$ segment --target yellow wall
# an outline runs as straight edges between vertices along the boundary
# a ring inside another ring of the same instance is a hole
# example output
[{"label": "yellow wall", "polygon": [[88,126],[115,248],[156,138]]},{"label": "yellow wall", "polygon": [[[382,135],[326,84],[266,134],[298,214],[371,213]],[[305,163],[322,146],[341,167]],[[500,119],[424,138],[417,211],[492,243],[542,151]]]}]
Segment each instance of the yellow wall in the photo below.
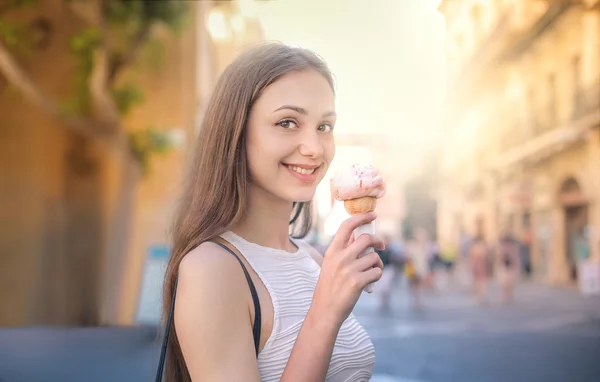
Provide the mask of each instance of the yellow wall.
[{"label": "yellow wall", "polygon": [[[249,44],[260,41],[262,37],[259,25],[249,20],[246,24],[247,28],[243,40],[213,41],[204,23],[212,5],[210,1],[195,4],[195,26],[186,32],[180,40],[167,39],[169,64],[162,72],[143,76],[141,80],[147,90],[147,94],[152,94],[152,99],[134,112],[127,120],[127,125],[133,128],[150,124],[160,126],[181,128],[186,139],[182,146],[165,156],[156,156],[152,162],[152,172],[140,182],[135,194],[134,215],[132,219],[132,241],[129,249],[123,277],[123,292],[120,298],[117,322],[125,324],[133,321],[136,313],[144,267],[148,250],[153,245],[170,245],[170,228],[174,211],[181,189],[186,162],[200,123],[203,106],[208,100],[218,76],[231,61]],[[224,13],[231,14],[237,10],[232,4],[223,7]]]},{"label": "yellow wall", "polygon": [[[160,245],[168,243],[169,226],[171,222],[172,214],[182,181],[184,146],[178,146],[165,155],[157,154],[152,158],[149,173],[141,179],[133,194],[133,215],[131,219],[131,237],[122,275],[122,290],[118,301],[119,311],[115,318],[118,323],[130,323],[135,314],[141,277],[149,246],[156,244]],[[174,131],[185,136],[189,131],[193,131],[196,114],[196,77],[197,73],[196,44],[197,25],[195,23],[178,38],[167,35],[163,37],[166,57],[166,66],[157,71],[150,71],[142,73],[128,73],[127,77],[136,78],[148,96],[146,102],[131,113],[125,121],[128,128],[133,130],[150,126]]]},{"label": "yellow wall", "polygon": [[[172,204],[179,185],[182,149],[153,160],[151,175],[138,183],[137,170],[128,159],[114,152],[109,152],[72,133],[59,122],[52,119],[23,99],[15,89],[5,88],[0,91],[0,150],[6,158],[0,162],[2,176],[2,217],[0,276],[0,325],[129,323],[136,303],[140,272],[147,243],[165,237]],[[168,129],[181,128],[183,132],[192,130],[196,109],[196,21],[192,14],[191,25],[179,38],[157,29],[166,46],[165,67],[153,68],[138,65],[125,74],[123,80],[137,80],[145,92],[145,102],[124,121],[128,129],[144,128],[150,125]],[[62,0],[47,0],[15,17],[27,22],[42,14],[53,26],[49,46],[35,52],[35,59],[19,58],[24,67],[49,95],[63,99],[69,93],[74,64],[67,50],[68,38],[83,27]],[[83,160],[72,157],[74,147],[89,161],[90,168],[79,167]],[[93,288],[94,277],[99,285]],[[132,218],[130,208],[136,208]]]},{"label": "yellow wall", "polygon": [[[0,269],[0,325],[34,324],[40,322],[58,322],[68,319],[69,312],[60,303],[67,292],[64,288],[65,257],[65,215],[70,205],[65,196],[65,154],[68,140],[71,136],[62,126],[37,109],[31,107],[14,88],[7,86],[0,93],[0,150],[6,158],[0,162],[3,183],[2,190],[3,229],[0,235],[1,251],[2,255]],[[41,1],[36,13],[26,12],[14,15],[15,20],[30,22],[42,14],[53,26],[49,45],[35,52],[35,60],[22,60],[24,66],[34,79],[46,92],[56,97],[64,97],[67,93],[65,81],[72,71],[72,63],[66,54],[67,37],[81,26],[78,20],[71,16],[59,0]]]}]

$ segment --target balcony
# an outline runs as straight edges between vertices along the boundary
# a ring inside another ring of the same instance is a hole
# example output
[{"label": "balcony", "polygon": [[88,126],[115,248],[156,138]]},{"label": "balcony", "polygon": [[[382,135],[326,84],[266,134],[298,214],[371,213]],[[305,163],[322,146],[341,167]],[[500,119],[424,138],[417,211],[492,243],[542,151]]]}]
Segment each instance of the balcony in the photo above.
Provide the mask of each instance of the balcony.
[{"label": "balcony", "polygon": [[592,85],[578,90],[575,94],[573,101],[571,120],[576,121],[593,113],[600,113],[600,79]]},{"label": "balcony", "polygon": [[493,164],[492,168],[496,170],[501,170],[518,163],[525,164],[529,164],[536,163],[573,144],[585,138],[588,129],[581,126],[571,126],[553,129],[532,139],[522,141],[511,149],[501,154],[497,160]]},{"label": "balcony", "polygon": [[556,102],[548,102],[545,106],[533,113],[531,120],[532,126],[530,126],[530,130],[533,134],[533,136],[538,136],[543,134],[556,128],[558,119],[557,114],[557,109]]},{"label": "balcony", "polygon": [[556,112],[557,109],[554,102],[549,102],[543,107],[535,110],[530,113],[528,117],[522,118],[517,118],[510,122],[509,127],[500,139],[499,144],[500,153],[505,153],[525,144],[530,141],[538,137],[546,134],[556,129],[558,125],[558,118]]},{"label": "balcony", "polygon": [[500,141],[500,154],[491,168],[500,169],[517,163],[528,164],[535,163],[584,139],[591,128],[600,125],[600,80],[597,84],[579,92],[574,98],[573,112],[569,121],[564,124],[560,121],[556,112],[557,108],[553,102],[549,102],[543,107],[534,112],[529,119],[514,121]]},{"label": "balcony", "polygon": [[528,132],[530,129],[530,124],[526,120],[522,119],[516,119],[509,123],[509,127],[507,128],[505,132],[502,136],[499,141],[499,150],[501,154],[512,149],[518,146],[528,139]]}]

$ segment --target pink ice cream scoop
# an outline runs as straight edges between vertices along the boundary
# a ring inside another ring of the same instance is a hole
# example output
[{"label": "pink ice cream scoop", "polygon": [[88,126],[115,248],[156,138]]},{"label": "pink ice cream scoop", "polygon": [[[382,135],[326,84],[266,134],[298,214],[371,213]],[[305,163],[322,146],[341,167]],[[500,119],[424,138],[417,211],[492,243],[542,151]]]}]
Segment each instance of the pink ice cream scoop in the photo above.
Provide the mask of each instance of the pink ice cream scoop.
[{"label": "pink ice cream scoop", "polygon": [[335,174],[331,181],[331,189],[333,197],[338,200],[342,201],[367,197],[371,197],[377,199],[384,196],[386,190],[383,178],[377,169],[373,165],[355,164],[343,168]]},{"label": "pink ice cream scoop", "polygon": [[[376,206],[377,200],[385,195],[386,190],[383,178],[377,169],[373,165],[354,164],[354,165],[343,168],[335,174],[330,183],[332,195],[336,199],[344,202],[345,208],[349,214],[354,215],[361,213],[374,211]],[[359,226],[354,232],[354,238],[356,239],[362,234],[375,234],[375,227],[373,222]],[[371,293],[374,285],[370,284],[365,289],[366,292]],[[368,248],[361,256],[373,251],[375,248]]]}]

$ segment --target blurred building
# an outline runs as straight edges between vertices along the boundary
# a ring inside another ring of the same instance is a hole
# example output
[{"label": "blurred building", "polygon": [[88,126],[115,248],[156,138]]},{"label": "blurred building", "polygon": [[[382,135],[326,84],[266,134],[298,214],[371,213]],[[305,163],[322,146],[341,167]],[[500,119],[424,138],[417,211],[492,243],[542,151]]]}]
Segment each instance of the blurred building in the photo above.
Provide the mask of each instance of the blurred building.
[{"label": "blurred building", "polygon": [[576,277],[571,242],[572,236],[583,233],[588,236],[593,253],[598,256],[600,221],[600,5],[598,0],[445,0],[439,6],[447,21],[449,79],[447,121],[449,134],[444,151],[438,222],[440,236],[456,242],[461,231],[473,233],[480,228],[489,240],[495,240],[502,231],[512,230],[527,246],[533,276],[554,283],[570,283]]},{"label": "blurred building", "polygon": [[[170,153],[153,157],[149,173],[141,178],[130,160],[72,131],[30,104],[0,79],[0,146],[5,160],[0,161],[2,177],[2,230],[0,234],[0,325],[70,325],[127,324],[134,319],[145,261],[149,254],[160,255],[167,249],[168,228],[181,181],[187,144],[195,136],[198,117],[219,73],[242,47],[261,38],[260,26],[253,18],[241,13],[241,3],[247,13],[249,2],[203,1],[193,3],[191,23],[179,36],[164,32],[159,25],[155,31],[164,46],[162,64],[154,67],[132,66],[122,77],[135,81],[144,90],[144,102],[125,118],[124,124],[130,130],[153,125],[168,130],[176,147]],[[61,0],[49,0],[14,16],[32,24],[43,23],[43,44],[36,48],[34,60],[25,58],[23,65],[31,76],[47,93],[60,98],[69,94],[73,63],[68,50],[68,38],[85,26]]]},{"label": "blurred building", "polygon": [[[120,323],[130,323],[135,320],[146,321],[156,321],[161,304],[163,274],[147,273],[152,258],[159,258],[164,261],[170,252],[170,226],[183,181],[182,177],[186,161],[203,118],[205,108],[218,78],[223,70],[232,62],[241,51],[263,39],[262,29],[254,9],[256,0],[228,1],[208,1],[195,2],[196,20],[193,44],[181,45],[182,50],[192,56],[177,63],[181,68],[174,72],[191,88],[189,93],[171,97],[165,96],[174,108],[177,103],[193,100],[195,104],[189,116],[189,123],[182,127],[185,134],[180,151],[174,152],[167,157],[157,156],[153,164],[153,173],[141,182],[136,193],[134,210],[132,244],[128,253],[129,262],[126,267],[118,303],[118,313],[114,318]],[[161,102],[155,104],[147,103],[136,111],[136,115],[146,119]],[[171,82],[162,77],[156,84],[166,86]],[[139,301],[144,294],[152,297],[148,301]],[[148,309],[148,313],[141,314],[140,309]],[[140,304],[150,305],[145,307]]]}]

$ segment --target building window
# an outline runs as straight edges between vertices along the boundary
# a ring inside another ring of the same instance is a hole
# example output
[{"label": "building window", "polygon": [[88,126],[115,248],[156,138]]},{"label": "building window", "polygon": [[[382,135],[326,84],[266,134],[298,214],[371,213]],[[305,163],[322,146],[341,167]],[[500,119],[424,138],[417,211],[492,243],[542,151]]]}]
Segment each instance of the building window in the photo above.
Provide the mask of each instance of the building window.
[{"label": "building window", "polygon": [[532,136],[538,133],[540,129],[539,126],[539,122],[537,112],[538,112],[536,102],[536,95],[535,88],[533,84],[531,84],[527,91],[526,100],[527,118],[527,122],[529,126],[529,132]]},{"label": "building window", "polygon": [[572,75],[573,95],[573,99],[577,101],[577,96],[581,88],[581,60],[579,55],[575,55],[572,60]]},{"label": "building window", "polygon": [[549,98],[547,107],[548,107],[547,113],[549,118],[547,122],[548,124],[544,129],[550,129],[554,128],[557,121],[557,112],[556,89],[556,77],[555,73],[550,73],[547,78],[547,89]]}]

